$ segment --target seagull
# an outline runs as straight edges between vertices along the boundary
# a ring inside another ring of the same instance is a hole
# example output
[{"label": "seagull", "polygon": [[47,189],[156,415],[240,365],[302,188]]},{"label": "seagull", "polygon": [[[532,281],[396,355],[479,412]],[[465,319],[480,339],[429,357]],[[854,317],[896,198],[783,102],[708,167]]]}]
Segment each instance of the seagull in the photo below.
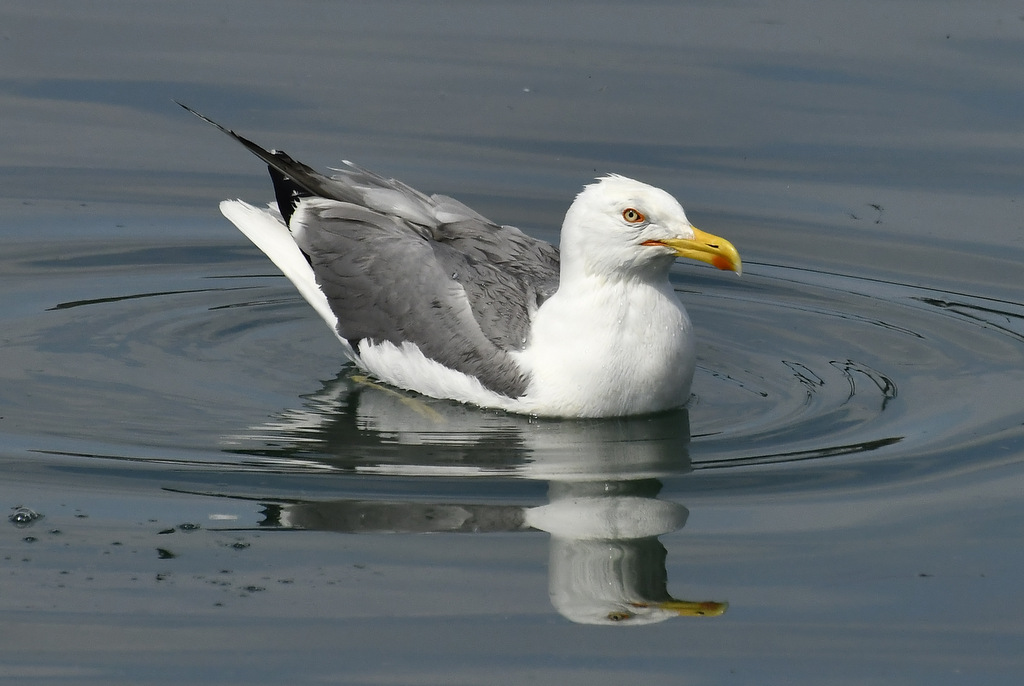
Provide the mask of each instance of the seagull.
[{"label": "seagull", "polygon": [[269,151],[179,102],[178,104],[240,143],[268,165],[277,203],[260,208],[239,200],[222,201],[219,210],[281,270],[340,340],[346,356],[369,375],[392,386],[433,397],[526,415],[573,418],[617,417],[652,413],[686,405],[697,361],[692,325],[667,276],[674,259],[682,257],[741,273],[741,259],[731,242],[693,227],[678,201],[665,191],[624,176],[609,174],[584,187],[566,212],[558,249],[513,227],[496,224],[450,196],[425,194],[348,162],[329,177],[277,150]]}]

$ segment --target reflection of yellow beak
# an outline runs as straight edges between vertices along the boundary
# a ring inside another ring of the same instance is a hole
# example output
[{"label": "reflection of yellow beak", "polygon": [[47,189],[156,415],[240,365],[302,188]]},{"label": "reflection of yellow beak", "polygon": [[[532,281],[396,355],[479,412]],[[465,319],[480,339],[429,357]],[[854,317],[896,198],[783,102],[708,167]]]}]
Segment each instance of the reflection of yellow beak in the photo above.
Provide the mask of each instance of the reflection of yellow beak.
[{"label": "reflection of yellow beak", "polygon": [[725,613],[729,603],[709,601],[689,601],[672,599],[674,600],[651,603],[632,603],[637,607],[653,607],[674,612],[681,616],[719,616]]},{"label": "reflection of yellow beak", "polygon": [[645,241],[642,245],[668,247],[675,251],[676,256],[697,260],[710,264],[719,269],[735,271],[739,275],[742,271],[742,265],[740,257],[734,246],[727,240],[692,227],[694,235],[692,240],[671,238]]}]

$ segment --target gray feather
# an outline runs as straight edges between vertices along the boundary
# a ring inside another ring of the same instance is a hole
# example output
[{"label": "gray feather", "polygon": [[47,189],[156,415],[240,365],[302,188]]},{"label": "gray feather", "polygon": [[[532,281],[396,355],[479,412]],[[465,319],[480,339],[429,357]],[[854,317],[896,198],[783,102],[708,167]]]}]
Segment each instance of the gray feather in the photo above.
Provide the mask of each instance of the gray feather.
[{"label": "gray feather", "polygon": [[346,162],[346,167],[329,178],[280,151],[269,151],[178,102],[184,108],[227,134],[269,165],[279,203],[290,203],[280,209],[337,317],[339,333],[357,349],[364,342],[415,343],[426,356],[450,368],[478,378],[486,388],[512,398],[524,394],[528,381],[509,353],[526,347],[533,313],[558,287],[559,256],[556,247],[528,236],[514,227],[497,225],[455,199],[442,195],[428,196],[395,179],[389,179]]},{"label": "gray feather", "polygon": [[[315,275],[339,321],[339,334],[358,348],[362,341],[414,342],[426,356],[446,366],[478,378],[486,388],[512,398],[524,394],[528,381],[508,352],[522,348],[527,340],[531,313],[557,286],[557,252],[550,246],[518,232],[466,217],[455,223],[426,226],[349,203],[310,199],[302,201],[292,222],[299,222],[300,249],[309,256]],[[540,289],[533,280],[533,275],[542,276]],[[498,237],[507,233],[512,239]]]}]

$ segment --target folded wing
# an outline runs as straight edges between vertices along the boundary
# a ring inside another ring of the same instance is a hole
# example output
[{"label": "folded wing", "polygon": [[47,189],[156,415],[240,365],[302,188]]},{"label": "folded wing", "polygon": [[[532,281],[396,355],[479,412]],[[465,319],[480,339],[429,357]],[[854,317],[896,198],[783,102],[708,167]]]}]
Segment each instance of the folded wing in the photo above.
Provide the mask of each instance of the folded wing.
[{"label": "folded wing", "polygon": [[235,139],[269,165],[281,216],[313,271],[313,275],[337,319],[337,332],[357,353],[362,345],[385,342],[415,344],[425,356],[455,370],[477,378],[487,389],[512,398],[524,394],[529,380],[510,353],[523,348],[528,340],[531,317],[538,306],[558,288],[558,249],[510,227],[497,225],[456,200],[442,195],[428,196],[396,180],[388,179],[350,164],[328,178],[280,151],[268,151],[183,105],[188,110]]}]

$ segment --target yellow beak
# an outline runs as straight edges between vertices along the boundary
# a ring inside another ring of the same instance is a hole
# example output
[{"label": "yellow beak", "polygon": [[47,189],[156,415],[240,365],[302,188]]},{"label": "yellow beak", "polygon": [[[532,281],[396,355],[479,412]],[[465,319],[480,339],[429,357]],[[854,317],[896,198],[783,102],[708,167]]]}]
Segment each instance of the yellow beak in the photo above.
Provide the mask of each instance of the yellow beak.
[{"label": "yellow beak", "polygon": [[729,603],[709,601],[690,601],[673,599],[673,600],[650,603],[632,603],[637,607],[653,607],[674,612],[680,616],[720,616],[725,613]]},{"label": "yellow beak", "polygon": [[707,263],[719,269],[733,271],[740,275],[742,271],[742,262],[737,250],[729,241],[693,227],[694,236],[693,240],[681,239],[666,239],[646,241],[642,244],[653,246],[660,245],[674,250],[677,257],[689,258]]}]

